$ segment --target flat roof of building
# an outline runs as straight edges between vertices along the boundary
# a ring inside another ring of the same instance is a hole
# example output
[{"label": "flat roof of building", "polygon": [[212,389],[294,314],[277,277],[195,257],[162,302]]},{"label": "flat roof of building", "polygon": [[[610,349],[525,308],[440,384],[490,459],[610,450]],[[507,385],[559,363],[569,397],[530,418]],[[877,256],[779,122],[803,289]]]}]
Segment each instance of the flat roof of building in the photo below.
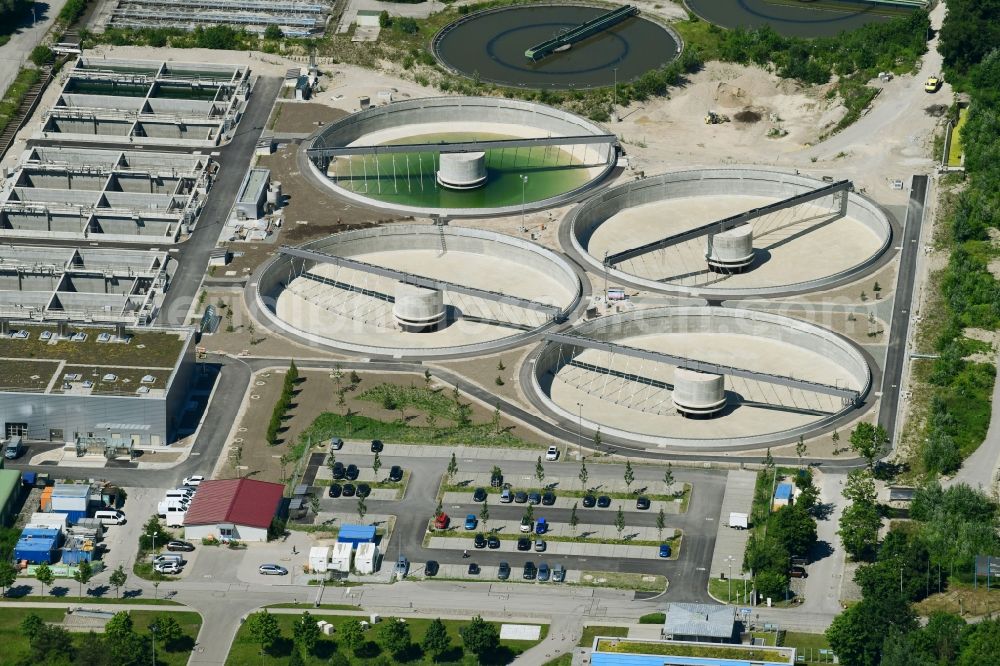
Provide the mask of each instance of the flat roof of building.
[{"label": "flat roof of building", "polygon": [[663,666],[668,663],[672,666],[788,666],[795,663],[795,648],[777,648],[730,644],[703,643],[663,640],[659,641],[598,637],[595,641],[590,663],[594,666]]},{"label": "flat roof of building", "polygon": [[250,170],[244,179],[240,194],[238,199],[239,203],[256,203],[260,198],[267,185],[270,175],[269,169],[261,168],[255,168]]},{"label": "flat roof of building", "polygon": [[[193,329],[126,329],[126,337],[119,341],[115,327],[83,326],[68,325],[63,335],[59,335],[59,325],[15,324],[8,325],[8,333],[0,335],[0,391],[51,393],[139,395],[162,396],[169,386],[172,377],[193,335]],[[73,340],[76,334],[84,334],[86,338]],[[27,337],[20,337],[22,331],[27,332]]]},{"label": "flat roof of building", "polygon": [[14,470],[0,469],[0,505],[5,504],[10,496],[16,491],[20,483],[20,471]]},{"label": "flat roof of building", "polygon": [[665,635],[698,636],[705,636],[719,638],[731,638],[734,632],[735,616],[732,607],[707,604],[683,603],[671,603],[667,605],[663,630]]},{"label": "flat roof of building", "polygon": [[791,499],[793,491],[793,486],[789,483],[782,483],[777,486],[775,493],[775,499]]}]

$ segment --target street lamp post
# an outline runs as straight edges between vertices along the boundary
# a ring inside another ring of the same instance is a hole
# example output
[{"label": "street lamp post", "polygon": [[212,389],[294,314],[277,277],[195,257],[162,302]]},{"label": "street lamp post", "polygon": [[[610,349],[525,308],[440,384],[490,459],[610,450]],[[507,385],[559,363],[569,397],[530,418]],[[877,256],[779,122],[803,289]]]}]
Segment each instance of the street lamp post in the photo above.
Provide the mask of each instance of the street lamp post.
[{"label": "street lamp post", "polygon": [[522,233],[526,231],[525,222],[525,213],[526,199],[525,188],[528,181],[528,177],[522,174],[520,177],[522,185],[522,198],[521,221],[521,229],[520,229]]},{"label": "street lamp post", "polygon": [[731,555],[726,558],[729,566],[729,575],[727,580],[728,584],[728,592],[727,603],[732,603],[732,564],[734,559],[735,558]]},{"label": "street lamp post", "polygon": [[614,76],[613,95],[612,120],[616,119],[615,118],[617,102],[617,67],[613,69]]},{"label": "street lamp post", "polygon": [[578,457],[582,457],[582,412],[583,402],[577,402],[578,410]]},{"label": "street lamp post", "polygon": [[154,532],[146,535],[152,539],[152,549],[155,553],[155,540],[158,535],[159,537],[159,532]]}]

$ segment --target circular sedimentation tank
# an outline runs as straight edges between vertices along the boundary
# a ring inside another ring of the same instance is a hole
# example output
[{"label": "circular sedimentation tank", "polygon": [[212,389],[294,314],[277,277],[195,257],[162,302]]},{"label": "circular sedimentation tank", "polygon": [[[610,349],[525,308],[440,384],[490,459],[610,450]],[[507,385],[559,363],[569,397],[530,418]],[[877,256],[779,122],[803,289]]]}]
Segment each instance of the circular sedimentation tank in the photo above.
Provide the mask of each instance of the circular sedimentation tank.
[{"label": "circular sedimentation tank", "polygon": [[513,87],[544,89],[581,89],[614,86],[616,69],[619,84],[635,80],[649,70],[659,68],[678,56],[680,39],[671,29],[643,15],[632,16],[608,29],[573,44],[568,48],[536,60],[526,57],[526,50],[609,12],[609,8],[573,4],[557,5],[532,4],[484,10],[461,18],[442,29],[432,41],[432,49],[439,61],[448,69],[470,78]]},{"label": "circular sedimentation tank", "polygon": [[744,27],[751,28],[769,26],[781,35],[807,38],[836,36],[843,31],[853,30],[873,22],[880,22],[907,15],[913,10],[905,7],[881,6],[862,0],[684,0],[687,7],[704,20],[728,28]]},{"label": "circular sedimentation tank", "polygon": [[304,244],[301,248],[413,275],[545,304],[558,315],[455,291],[445,285],[435,288],[356,267],[302,259],[280,254],[263,267],[246,294],[257,317],[275,331],[308,343],[373,357],[418,359],[478,354],[523,343],[565,317],[577,307],[582,297],[582,286],[576,270],[559,255],[536,244],[499,233],[463,227],[411,224],[394,224],[345,232]]},{"label": "circular sedimentation tank", "polygon": [[876,203],[852,191],[847,194],[846,208],[841,216],[842,192],[758,217],[746,224],[712,236],[700,235],[670,246],[615,262],[615,254],[639,247],[830,185],[826,182],[801,175],[751,168],[683,170],[610,187],[573,208],[564,220],[569,232],[561,237],[570,244],[565,249],[597,272],[605,271],[605,258],[611,266],[606,271],[617,282],[646,290],[718,298],[734,298],[801,293],[848,282],[877,267],[891,245],[893,230],[889,217]]},{"label": "circular sedimentation tank", "polygon": [[[689,366],[640,359],[604,349],[583,348],[566,342],[545,342],[528,358],[521,376],[534,405],[545,413],[577,424],[582,414],[583,427],[638,444],[707,450],[753,448],[831,428],[848,414],[863,408],[873,380],[866,356],[851,342],[819,326],[776,314],[740,309],[716,307],[663,307],[611,315],[579,324],[571,335],[691,360]],[[853,403],[841,397],[717,371],[719,367],[737,368],[752,372],[787,377],[858,392],[859,400]],[[700,361],[700,370],[690,366]]]},{"label": "circular sedimentation tank", "polygon": [[[427,216],[489,217],[548,207],[578,200],[611,172],[617,162],[617,140],[591,121],[545,105],[515,100],[473,97],[445,97],[402,101],[357,113],[323,127],[307,139],[299,155],[302,172],[320,187],[332,189],[343,197],[400,213]],[[309,149],[336,149],[374,146],[372,153],[335,156],[310,155]],[[531,140],[554,137],[585,137],[582,143],[562,145],[531,145]],[[476,149],[476,142],[520,140],[521,145]],[[402,152],[379,152],[377,147],[422,144],[417,150]],[[452,147],[462,141],[462,151]]]}]

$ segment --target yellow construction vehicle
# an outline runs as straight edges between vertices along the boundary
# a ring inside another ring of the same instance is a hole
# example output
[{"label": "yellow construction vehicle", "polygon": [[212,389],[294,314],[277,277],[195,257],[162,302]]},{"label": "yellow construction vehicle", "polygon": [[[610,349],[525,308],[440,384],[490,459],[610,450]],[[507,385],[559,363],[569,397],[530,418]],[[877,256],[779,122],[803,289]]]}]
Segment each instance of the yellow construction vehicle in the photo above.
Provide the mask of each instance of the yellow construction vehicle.
[{"label": "yellow construction vehicle", "polygon": [[725,115],[717,113],[713,111],[709,110],[705,117],[705,124],[720,124],[725,123],[730,121],[729,117]]}]

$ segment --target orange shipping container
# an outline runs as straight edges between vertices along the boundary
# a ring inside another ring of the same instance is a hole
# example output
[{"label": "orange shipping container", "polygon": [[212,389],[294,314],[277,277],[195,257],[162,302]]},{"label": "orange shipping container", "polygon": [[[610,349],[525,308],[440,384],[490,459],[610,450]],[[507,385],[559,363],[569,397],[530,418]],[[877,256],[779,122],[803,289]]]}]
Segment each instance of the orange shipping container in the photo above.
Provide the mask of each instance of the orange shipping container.
[{"label": "orange shipping container", "polygon": [[53,489],[52,485],[44,489],[41,496],[40,505],[40,512],[49,512],[51,509],[51,502]]}]

